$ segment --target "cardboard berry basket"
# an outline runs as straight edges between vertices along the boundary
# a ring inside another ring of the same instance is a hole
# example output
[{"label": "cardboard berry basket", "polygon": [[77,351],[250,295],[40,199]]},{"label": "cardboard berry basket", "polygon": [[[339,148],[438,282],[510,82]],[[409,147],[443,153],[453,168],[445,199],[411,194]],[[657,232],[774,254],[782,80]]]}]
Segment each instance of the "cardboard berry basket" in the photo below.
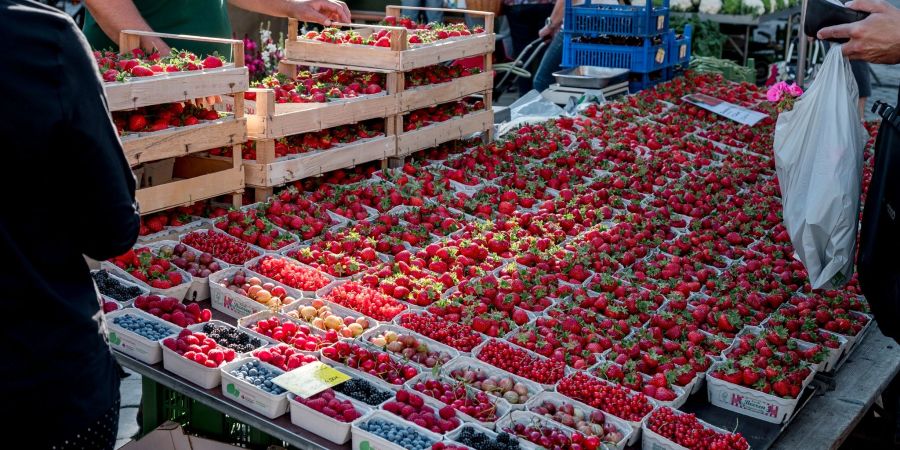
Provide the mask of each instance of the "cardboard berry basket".
[{"label": "cardboard berry basket", "polygon": [[[325,338],[325,332],[308,324],[281,313],[269,310],[265,310],[238,319],[237,324],[239,329],[257,335],[266,336],[250,328],[261,321],[276,317],[281,320],[282,323],[287,322],[292,322],[302,327],[307,327],[310,331],[310,335]],[[293,348],[305,354],[314,355],[318,355],[318,350],[306,350]],[[275,338],[265,337],[271,341],[276,341]]]},{"label": "cardboard berry basket", "polygon": [[[775,424],[782,424],[789,420],[797,406],[802,395],[802,389],[799,398],[788,399],[764,393],[760,391],[727,382],[711,375],[722,363],[714,363],[708,371],[707,382],[708,399],[711,404],[741,414]],[[816,372],[812,371],[810,376],[803,384],[804,390]]]},{"label": "cardboard berry basket", "polygon": [[845,353],[846,355],[850,355],[864,338],[868,332],[874,320],[873,316],[871,315],[855,311],[849,311],[848,314],[852,316],[866,321],[866,325],[854,336],[837,333],[832,333],[847,338],[847,347]]},{"label": "cardboard berry basket", "polygon": [[[425,403],[437,410],[449,405],[436,398],[415,389],[415,385],[420,382],[425,382],[429,380],[436,380],[448,383],[452,385],[459,385],[460,381],[452,380],[446,377],[423,371],[418,375],[405,383],[405,389],[418,395],[424,399]],[[504,399],[493,396],[488,396],[492,401],[495,408],[495,419],[491,421],[482,421],[460,411],[455,408],[457,417],[461,419],[463,423],[472,423],[477,424],[487,429],[493,430],[497,421],[512,410],[511,405]],[[481,391],[468,386],[464,386],[469,395],[473,395]]]},{"label": "cardboard berry basket", "polygon": [[231,371],[236,369],[249,362],[259,361],[261,365],[279,374],[285,373],[282,370],[260,361],[257,357],[236,358],[236,359],[219,367],[221,374],[221,388],[223,396],[256,412],[270,419],[274,419],[287,413],[288,409],[287,392],[277,395],[266,392],[246,381],[242,380],[231,374]]},{"label": "cardboard berry basket", "polygon": [[[643,450],[690,450],[658,434],[650,429],[645,421],[642,425],[642,438],[641,445]],[[700,424],[706,428],[711,429],[719,433],[729,434],[729,432],[701,420],[697,419]],[[674,408],[673,413],[677,415],[681,415],[686,414]]]},{"label": "cardboard berry basket", "polygon": [[[409,335],[414,337],[421,344],[427,345],[428,351],[448,354],[451,360],[460,354],[456,349],[431,339],[427,337],[397,325],[390,323],[385,323],[376,327],[367,329],[360,337],[364,344],[382,351],[388,351],[384,348],[376,345],[370,340],[387,332],[393,331],[399,335]],[[431,370],[431,368],[404,358],[404,360],[422,370]],[[439,362],[435,367],[440,368],[441,364]]]},{"label": "cardboard berry basket", "polygon": [[[205,300],[210,298],[210,289],[208,279],[210,277],[192,277],[192,283],[184,297],[184,300],[196,302]],[[204,253],[200,251],[180,242],[172,240],[160,240],[146,245],[158,253],[161,247],[166,246],[173,247],[177,245],[185,245],[189,250],[194,252],[198,255]],[[221,268],[220,271],[224,270],[232,266],[231,265],[213,256],[213,260],[219,264]]]},{"label": "cardboard berry basket", "polygon": [[329,282],[320,289],[330,286],[335,281],[335,277],[324,273],[319,270],[288,257],[275,254],[267,254],[251,259],[244,264],[244,268],[255,276],[259,277],[265,281],[269,281],[281,286],[285,287],[288,294],[296,299],[305,298],[315,298],[317,294],[317,290],[304,290],[290,286],[284,283],[279,282],[263,275],[257,270],[259,262],[266,257],[270,257],[278,259],[284,259],[303,268],[323,275]]},{"label": "cardboard berry basket", "polygon": [[442,435],[437,434],[385,411],[376,410],[352,423],[351,428],[352,443],[351,450],[406,450],[405,448],[375,434],[362,429],[361,425],[374,420],[378,420],[394,424],[399,427],[415,430],[415,432],[434,443],[442,441]]},{"label": "cardboard berry basket", "polygon": [[101,263],[101,268],[104,269],[120,278],[129,281],[150,292],[164,296],[176,298],[180,301],[183,300],[193,284],[193,277],[185,271],[172,265],[173,270],[182,276],[182,283],[176,286],[166,289],[160,289],[154,288],[128,273],[111,262],[105,261]]},{"label": "cardboard berry basket", "polygon": [[107,325],[109,329],[109,341],[111,348],[123,353],[150,365],[158,363],[163,359],[160,342],[156,340],[151,340],[139,334],[124,328],[114,322],[117,317],[128,316],[134,316],[166,326],[170,331],[168,337],[178,333],[181,328],[136,308],[124,308],[106,314]]},{"label": "cardboard berry basket", "polygon": [[[222,379],[221,374],[220,367],[210,368],[196,362],[188,359],[167,347],[163,343],[164,339],[159,341],[163,354],[163,367],[167,370],[205,389],[211,389],[220,385]],[[230,328],[236,328],[233,326],[216,320],[212,320],[208,322],[192,325],[186,328],[194,333],[202,332],[203,326],[207,323],[213,324]],[[260,337],[265,342],[258,348],[262,348],[270,342],[266,338],[255,334],[246,333],[255,337]],[[217,344],[217,348],[224,349],[227,347]],[[234,359],[240,359],[239,355]]]},{"label": "cardboard berry basket", "polygon": [[573,405],[576,410],[581,412],[588,418],[592,412],[598,411],[604,415],[605,419],[605,423],[614,425],[617,430],[623,434],[623,438],[618,443],[604,442],[605,446],[612,450],[624,450],[626,444],[630,439],[634,431],[630,423],[613,415],[597,409],[575,400],[564,396],[556,392],[544,391],[529,400],[526,404],[526,410],[537,414],[534,409],[545,403],[550,403],[558,407],[567,403]]},{"label": "cardboard berry basket", "polygon": [[[736,336],[732,345],[723,350],[721,354],[722,359],[727,359],[730,353],[738,347],[738,340],[741,336],[749,334],[756,336],[759,336],[763,332],[764,328],[749,326],[745,326]],[[814,346],[815,345],[792,338],[787,339],[796,343],[799,348],[804,350]],[[825,360],[819,363],[815,364],[806,363],[816,372],[822,371],[828,361]],[[778,355],[781,355],[781,352],[774,352]]]},{"label": "cardboard berry basket", "polygon": [[[835,371],[847,359],[843,357],[848,354],[847,350],[849,346],[848,343],[847,338],[841,335],[823,330],[818,330],[823,333],[834,337],[842,344],[837,348],[833,348],[825,347],[828,352],[828,356],[821,369],[821,372],[826,373]],[[766,328],[770,326],[768,323],[768,318],[760,324],[761,327]],[[803,340],[797,339],[799,343],[812,345],[816,343],[809,343]]]},{"label": "cardboard berry basket", "polygon": [[[151,293],[147,287],[128,280],[122,276],[109,271],[106,271],[112,279],[124,286],[132,287],[136,287],[142,291],[138,296]],[[121,301],[101,293],[101,295],[104,299],[115,303],[122,307],[127,307],[132,305],[136,296],[132,298]],[[92,273],[101,271],[106,269],[98,269],[96,270],[91,270]]]},{"label": "cardboard berry basket", "polygon": [[[288,397],[291,423],[298,426],[331,442],[342,445],[351,440],[351,432],[352,422],[342,422],[313,409],[296,400],[296,396],[289,393]],[[349,400],[361,416],[357,420],[361,420],[373,411],[373,408],[335,391],[335,398],[342,400]]]},{"label": "cardboard berry basket", "polygon": [[[439,410],[447,405],[421,392],[413,390],[406,385],[408,384],[404,382],[403,389],[409,392],[409,397],[416,396],[422,398],[424,406],[431,408],[434,412],[436,416],[438,416]],[[396,415],[392,413],[385,408],[385,405],[391,402],[393,400],[389,400],[379,405],[378,410],[384,411],[400,419],[405,423],[411,423],[400,415]],[[459,425],[454,430],[458,429],[463,423],[466,423],[466,417],[460,411],[453,409],[454,418],[458,419]],[[474,421],[475,420],[469,417],[469,419]],[[438,433],[443,435],[444,433]]]},{"label": "cardboard berry basket", "polygon": [[[464,429],[471,429],[479,433],[489,436],[492,440],[496,440],[498,433],[492,430],[479,425],[476,423],[467,422],[455,430],[445,434],[445,442],[448,444],[474,450],[481,450],[463,444],[459,441]],[[511,439],[517,440],[519,444],[519,448],[523,450],[535,450],[539,448],[530,442],[510,434]]]},{"label": "cardboard berry basket", "polygon": [[[686,402],[688,397],[693,394],[695,383],[699,382],[696,375],[691,382],[684,386],[678,386],[673,383],[670,387],[676,397],[673,401],[665,401],[659,400],[632,389],[628,388],[632,393],[645,395],[648,399],[652,399],[655,403],[664,406],[668,406],[674,409],[680,408]],[[616,381],[604,379],[594,373],[594,370],[605,364],[610,364],[621,367],[621,365],[611,360],[604,359],[588,369],[588,373],[595,378],[599,378],[607,382],[617,384]],[[645,384],[650,381],[652,377],[642,372],[637,372],[641,377]]]},{"label": "cardboard berry basket", "polygon": [[[468,356],[461,356],[454,359],[449,363],[443,366],[440,371],[441,375],[452,380],[456,380],[451,375],[453,371],[458,369],[465,370],[471,370],[486,376],[495,376],[508,377],[515,381],[516,385],[520,383],[527,388],[529,399],[544,391],[542,386],[532,381],[505,371],[490,365],[484,362]],[[525,410],[527,401],[522,403],[514,404],[510,403],[510,410]],[[493,397],[499,400],[503,398],[492,392],[487,392],[489,396]]]},{"label": "cardboard berry basket", "polygon": [[386,6],[386,15],[398,17],[404,11],[410,14],[425,10],[438,10],[453,14],[466,14],[484,18],[485,32],[441,40],[426,44],[410,44],[407,39],[410,34],[406,28],[375,25],[349,24],[335,23],[331,26],[354,31],[365,37],[383,30],[387,30],[390,43],[390,47],[381,47],[359,44],[336,44],[323,42],[298,36],[298,20],[289,19],[288,28],[288,38],[285,43],[285,60],[290,63],[322,63],[357,69],[381,69],[391,71],[406,71],[417,68],[430,66],[444,62],[490,53],[494,51],[493,13],[467,10],[394,6]]},{"label": "cardboard berry basket", "polygon": [[243,270],[247,271],[241,267],[232,267],[221,271],[214,274],[209,277],[209,284],[211,295],[211,304],[213,309],[224,313],[231,317],[238,319],[242,317],[263,311],[268,311],[269,307],[229,289],[222,284],[229,279],[237,272]]}]

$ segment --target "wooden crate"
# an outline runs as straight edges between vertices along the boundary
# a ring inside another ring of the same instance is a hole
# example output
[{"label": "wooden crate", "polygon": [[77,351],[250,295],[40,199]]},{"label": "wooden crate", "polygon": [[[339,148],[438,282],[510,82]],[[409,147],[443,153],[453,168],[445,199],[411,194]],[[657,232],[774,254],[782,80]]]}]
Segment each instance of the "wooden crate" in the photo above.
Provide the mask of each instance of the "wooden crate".
[{"label": "wooden crate", "polygon": [[121,139],[126,158],[131,166],[168,158],[176,157],[224,146],[239,145],[247,141],[247,119],[243,117],[239,118],[230,117],[191,126],[170,128],[162,131],[127,135]]},{"label": "wooden crate", "polygon": [[230,117],[191,126],[174,128],[155,132],[123,137],[123,149],[129,164],[133,167],[147,162],[165,160],[228,145],[233,145],[234,158],[225,161],[187,156],[176,160],[173,169],[173,180],[137,190],[136,196],[143,215],[231,193],[235,206],[239,206],[244,186],[244,173],[241,158],[241,145],[247,138],[247,121],[244,115],[244,93],[249,85],[248,71],[244,65],[243,41],[128,30],[120,33],[119,43],[121,49],[131,49],[140,47],[140,36],[147,36],[218,43],[231,45],[234,62],[222,68],[167,74],[132,80],[122,83],[104,83],[110,111],[212,97],[232,95],[234,110]]},{"label": "wooden crate", "polygon": [[407,41],[407,29],[400,27],[390,27],[375,25],[349,24],[333,24],[336,26],[354,30],[365,36],[382,29],[390,30],[391,48],[364,45],[346,44],[339,45],[302,39],[298,38],[298,20],[289,19],[288,36],[285,45],[285,60],[290,63],[324,63],[357,70],[376,69],[403,71],[429,66],[453,60],[492,53],[495,45],[495,36],[493,30],[493,13],[478,11],[448,9],[386,6],[386,15],[398,16],[402,10],[440,10],[452,13],[462,13],[484,17],[485,21],[485,31],[476,35],[447,39],[435,43],[410,46]]},{"label": "wooden crate", "polygon": [[183,72],[166,73],[149,77],[132,78],[126,82],[103,82],[110,111],[118,111],[152,105],[185,101],[246,91],[249,86],[248,68],[244,67],[243,43],[235,40],[128,30],[120,33],[120,49],[131,49],[140,47],[140,36],[149,36],[233,45],[233,55],[235,63],[230,63],[220,68]]},{"label": "wooden crate", "polygon": [[[382,95],[366,96],[355,99],[341,100],[325,103],[275,103],[274,91],[267,89],[251,89],[250,92],[256,92],[257,101],[248,110],[248,136],[252,139],[271,139],[309,132],[313,132],[342,125],[351,124],[370,119],[388,117],[398,113],[398,102],[392,88]],[[395,81],[388,81],[389,85]]]},{"label": "wooden crate", "polygon": [[235,167],[231,161],[219,161],[203,158],[189,157],[176,161],[175,172],[175,179],[171,182],[138,190],[136,196],[141,209],[141,214],[148,214],[180,206],[186,206],[198,201],[209,199],[230,193],[234,195],[234,201],[240,202],[240,195],[244,188],[244,172],[241,164]]},{"label": "wooden crate", "polygon": [[443,83],[418,87],[409,89],[399,90],[397,95],[398,99],[398,112],[403,113],[460,99],[473,94],[482,94],[492,91],[493,85],[493,74],[490,70],[481,73],[459,78]]},{"label": "wooden crate", "polygon": [[[415,130],[398,134],[397,139],[397,151],[394,157],[404,157],[423,149],[437,146],[445,142],[463,138],[479,132],[485,132],[490,135],[493,129],[493,111],[486,101],[486,108],[460,117],[456,117],[443,122],[437,123]],[[398,129],[402,129],[402,125],[398,125]]]},{"label": "wooden crate", "polygon": [[[396,137],[391,135],[367,139],[331,149],[290,157],[282,158],[266,164],[259,161],[244,161],[246,186],[263,188],[279,186],[291,182],[323,174],[331,171],[350,167],[372,161],[385,159],[394,155],[396,147]],[[272,141],[257,141],[257,148],[258,159],[264,159],[261,153],[266,151]]]}]

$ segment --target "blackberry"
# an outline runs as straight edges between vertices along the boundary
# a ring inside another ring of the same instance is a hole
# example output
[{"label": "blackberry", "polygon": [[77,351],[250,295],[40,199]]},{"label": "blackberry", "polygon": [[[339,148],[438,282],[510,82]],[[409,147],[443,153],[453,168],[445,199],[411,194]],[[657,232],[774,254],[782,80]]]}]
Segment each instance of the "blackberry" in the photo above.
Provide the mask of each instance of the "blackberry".
[{"label": "blackberry", "polygon": [[470,447],[480,450],[517,450],[520,448],[518,440],[512,438],[508,433],[502,432],[498,433],[496,440],[490,438],[487,434],[477,431],[473,428],[469,427],[464,427],[456,440],[461,443]]},{"label": "blackberry", "polygon": [[207,336],[223,346],[232,349],[236,352],[241,353],[249,352],[262,346],[263,342],[258,338],[252,337],[234,328],[206,323],[203,327],[203,331]]},{"label": "blackberry", "polygon": [[377,406],[393,397],[393,394],[387,391],[379,389],[368,381],[354,378],[347,381],[334,387],[334,390],[371,406]]},{"label": "blackberry", "polygon": [[114,278],[105,270],[92,272],[92,276],[100,293],[121,302],[130,300],[142,294],[141,289],[136,286],[125,285],[118,280]]}]

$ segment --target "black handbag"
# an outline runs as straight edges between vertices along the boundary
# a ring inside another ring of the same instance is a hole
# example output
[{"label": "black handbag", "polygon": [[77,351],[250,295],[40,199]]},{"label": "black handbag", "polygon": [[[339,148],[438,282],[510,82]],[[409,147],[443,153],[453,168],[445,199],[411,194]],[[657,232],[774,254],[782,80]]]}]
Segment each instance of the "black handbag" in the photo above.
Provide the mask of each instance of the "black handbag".
[{"label": "black handbag", "polygon": [[873,111],[881,116],[883,120],[878,133],[874,150],[874,164],[872,177],[865,202],[862,220],[858,264],[859,283],[883,334],[897,341],[900,336],[900,112],[894,107],[879,101],[873,107]]}]

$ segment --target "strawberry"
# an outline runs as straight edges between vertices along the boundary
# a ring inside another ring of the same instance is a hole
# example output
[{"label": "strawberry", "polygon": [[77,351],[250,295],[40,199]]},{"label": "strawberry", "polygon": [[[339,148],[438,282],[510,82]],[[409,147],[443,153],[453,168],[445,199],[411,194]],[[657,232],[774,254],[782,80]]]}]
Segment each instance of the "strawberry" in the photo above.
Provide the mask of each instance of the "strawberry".
[{"label": "strawberry", "polygon": [[224,65],[222,59],[216,56],[208,56],[203,60],[202,64],[204,68],[209,69],[221,67]]},{"label": "strawberry", "polygon": [[139,65],[135,65],[129,71],[132,76],[139,77],[143,77],[152,76],[156,73],[148,67],[143,66]]}]

